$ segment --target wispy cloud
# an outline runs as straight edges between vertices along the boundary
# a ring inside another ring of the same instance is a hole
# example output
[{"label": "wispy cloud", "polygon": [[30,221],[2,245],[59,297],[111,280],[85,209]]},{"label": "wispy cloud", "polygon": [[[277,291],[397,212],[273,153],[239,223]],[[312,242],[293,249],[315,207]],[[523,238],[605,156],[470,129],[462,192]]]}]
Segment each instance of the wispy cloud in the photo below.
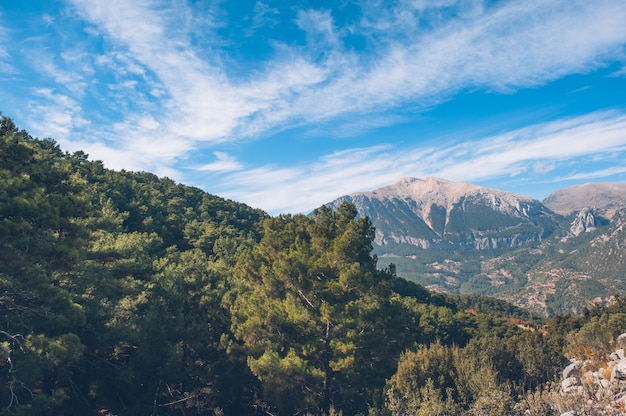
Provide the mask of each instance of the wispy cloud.
[{"label": "wispy cloud", "polygon": [[588,172],[575,173],[562,177],[556,178],[555,181],[561,182],[565,181],[580,180],[590,180],[602,178],[607,178],[612,176],[621,174],[626,173],[626,166],[614,166],[604,169],[596,170]]},{"label": "wispy cloud", "polygon": [[[7,34],[7,30],[0,24],[0,74],[11,74],[15,72],[15,70],[12,64],[10,59],[10,55],[7,49],[8,38]],[[0,10],[0,20],[3,16]]]},{"label": "wispy cloud", "polygon": [[[449,179],[477,180],[500,175],[512,175],[518,172],[521,163],[538,161],[551,163],[579,157],[622,151],[626,150],[626,115],[611,113],[595,113],[571,119],[558,120],[543,124],[523,128],[496,137],[483,139],[478,146],[473,142],[468,142],[440,151],[441,153],[452,157],[453,162],[438,170],[438,174]],[[532,170],[529,166],[523,170]]]},{"label": "wispy cloud", "polygon": [[[80,60],[80,53],[76,55],[69,53],[62,54],[61,57],[65,62],[66,65],[74,68],[73,70],[66,70],[56,63],[52,55],[39,49],[29,48],[24,55],[30,59],[32,67],[37,67],[41,73],[50,78],[58,85],[66,89],[73,94],[76,98],[80,98],[84,93],[87,83],[85,80],[84,68],[77,69],[76,67],[81,65]],[[86,72],[92,72],[90,69]]]},{"label": "wispy cloud", "polygon": [[196,170],[202,171],[217,172],[227,172],[234,171],[242,169],[242,164],[238,162],[235,158],[224,152],[215,151],[217,152],[213,152],[217,160],[213,162],[197,167]]},{"label": "wispy cloud", "polygon": [[[101,34],[122,47],[135,61],[149,73],[153,73],[168,97],[156,111],[166,113],[161,119],[166,133],[194,140],[221,141],[262,134],[271,129],[296,127],[353,114],[366,114],[401,105],[411,100],[418,110],[447,99],[456,91],[476,88],[505,91],[517,88],[539,85],[570,73],[588,71],[601,65],[609,58],[621,54],[626,35],[626,6],[623,2],[607,0],[597,2],[553,0],[548,7],[544,1],[502,2],[490,7],[458,8],[456,17],[437,20],[434,30],[427,31],[419,26],[420,13],[432,12],[433,6],[422,2],[400,2],[396,8],[380,13],[376,20],[340,28],[326,10],[301,11],[295,23],[308,35],[309,47],[295,47],[278,43],[272,59],[265,61],[247,77],[229,72],[227,56],[220,52],[219,43],[206,45],[201,51],[191,44],[180,16],[188,15],[183,4],[176,3],[177,13],[172,13],[167,3],[117,1],[105,3],[93,0],[73,0],[73,4],[97,27]],[[360,55],[343,46],[342,38],[347,32],[378,38]],[[315,46],[324,43],[324,54],[319,55]],[[275,16],[269,12],[260,7],[260,16]],[[451,6],[445,1],[434,6]],[[384,30],[394,25],[390,35]]]},{"label": "wispy cloud", "polygon": [[272,8],[267,4],[263,2],[257,1],[254,7],[254,15],[252,20],[252,24],[249,29],[248,34],[249,36],[253,30],[262,27],[273,27],[279,23],[278,15],[280,14],[279,10],[275,8]]},{"label": "wispy cloud", "polygon": [[[360,190],[370,190],[390,183],[402,176],[412,176],[417,177],[436,176],[458,181],[483,181],[499,177],[516,175],[520,172],[532,172],[538,182],[545,181],[544,175],[560,165],[566,165],[581,157],[600,157],[626,154],[626,114],[610,112],[600,112],[584,116],[559,120],[527,127],[474,141],[441,148],[426,147],[400,148],[392,145],[350,149],[325,156],[312,163],[273,170],[269,167],[246,170],[226,176],[219,193],[267,210],[272,213],[291,212],[307,212],[320,205],[343,195]],[[559,180],[601,177],[621,173],[625,170],[620,161],[619,165],[589,174],[570,175]]]},{"label": "wispy cloud", "polygon": [[612,76],[619,77],[626,77],[626,66],[625,66],[620,69],[612,74]]},{"label": "wispy cloud", "polygon": [[54,90],[47,88],[33,88],[33,92],[36,98],[28,104],[28,109],[31,114],[36,114],[38,117],[32,120],[32,125],[35,130],[45,132],[46,137],[67,137],[72,130],[84,128],[89,122],[79,116],[80,112],[79,105],[74,99],[67,95],[55,92]]}]

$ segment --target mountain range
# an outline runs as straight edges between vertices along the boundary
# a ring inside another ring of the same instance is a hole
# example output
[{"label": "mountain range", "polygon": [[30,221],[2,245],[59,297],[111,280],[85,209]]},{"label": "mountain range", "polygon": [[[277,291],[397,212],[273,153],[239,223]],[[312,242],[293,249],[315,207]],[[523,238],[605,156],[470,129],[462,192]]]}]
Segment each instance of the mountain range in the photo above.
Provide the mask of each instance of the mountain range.
[{"label": "mountain range", "polygon": [[542,315],[569,312],[579,313],[583,308],[593,304],[610,302],[613,296],[626,293],[626,252],[626,184],[592,183],[575,186],[554,192],[542,201],[519,195],[462,182],[453,182],[429,176],[423,179],[403,178],[393,184],[368,192],[360,192],[340,197],[329,204],[335,208],[345,201],[355,205],[360,216],[368,216],[376,228],[374,250],[382,267],[394,262],[398,274],[436,291],[487,295],[504,299]]}]

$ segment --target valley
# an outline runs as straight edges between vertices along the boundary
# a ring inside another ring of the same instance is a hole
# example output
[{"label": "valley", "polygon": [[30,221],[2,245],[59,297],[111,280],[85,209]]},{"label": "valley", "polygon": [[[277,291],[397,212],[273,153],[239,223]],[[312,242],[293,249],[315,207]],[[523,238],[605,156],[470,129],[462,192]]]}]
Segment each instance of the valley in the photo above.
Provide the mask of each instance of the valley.
[{"label": "valley", "polygon": [[580,313],[585,306],[610,303],[612,296],[626,293],[624,274],[626,267],[626,185],[601,183],[580,185],[553,193],[542,202],[527,197],[465,183],[456,183],[437,178],[404,178],[391,185],[368,192],[356,193],[338,198],[329,205],[334,206],[346,201],[354,204],[360,215],[369,217],[376,229],[374,252],[379,258],[381,267],[394,263],[399,275],[424,285],[432,290],[450,293],[496,296],[544,316],[565,312]]}]

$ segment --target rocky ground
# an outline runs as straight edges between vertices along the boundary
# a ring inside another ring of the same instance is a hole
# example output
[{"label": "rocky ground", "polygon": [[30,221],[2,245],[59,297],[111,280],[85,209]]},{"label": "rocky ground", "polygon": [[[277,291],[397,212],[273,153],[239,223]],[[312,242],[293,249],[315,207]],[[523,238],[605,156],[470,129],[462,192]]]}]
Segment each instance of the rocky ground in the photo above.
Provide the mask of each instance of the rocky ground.
[{"label": "rocky ground", "polygon": [[558,389],[555,404],[565,410],[560,416],[607,415],[626,415],[626,355],[624,349],[626,345],[626,334],[621,334],[617,340],[618,348],[606,357],[591,357],[585,360],[579,360],[573,359],[569,365],[563,370],[561,383]]}]

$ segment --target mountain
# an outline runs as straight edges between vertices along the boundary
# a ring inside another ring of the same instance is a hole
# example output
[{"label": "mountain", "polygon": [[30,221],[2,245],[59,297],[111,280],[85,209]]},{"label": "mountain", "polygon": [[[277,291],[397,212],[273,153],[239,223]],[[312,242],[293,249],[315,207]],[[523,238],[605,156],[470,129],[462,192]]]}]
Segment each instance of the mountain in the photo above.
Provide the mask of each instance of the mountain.
[{"label": "mountain", "polygon": [[614,294],[626,294],[626,253],[624,249],[626,238],[626,186],[611,184],[587,184],[555,192],[542,202],[523,196],[470,184],[429,177],[424,179],[404,178],[390,185],[368,192],[360,192],[340,197],[329,204],[335,207],[344,201],[353,203],[361,216],[368,216],[376,228],[375,251],[382,267],[394,262],[399,275],[439,292],[487,295],[497,297],[546,315],[562,312],[579,312],[591,303],[608,303]]},{"label": "mountain", "polygon": [[391,185],[369,192],[356,193],[342,197],[332,203],[335,208],[345,200],[355,205],[360,215],[369,217],[376,227],[377,232],[375,241],[378,245],[403,244],[421,248],[458,249],[471,248],[479,250],[521,246],[530,242],[539,242],[552,233],[557,216],[540,202],[530,198],[498,190],[485,188],[462,182],[452,182],[438,178],[430,177],[424,179],[404,178]]},{"label": "mountain", "polygon": [[543,200],[543,204],[555,212],[562,214],[569,214],[575,211],[579,211],[586,207],[591,207],[603,209],[614,209],[626,207],[626,184],[620,184],[604,182],[605,183],[588,183],[577,185],[561,190],[555,191]]}]

